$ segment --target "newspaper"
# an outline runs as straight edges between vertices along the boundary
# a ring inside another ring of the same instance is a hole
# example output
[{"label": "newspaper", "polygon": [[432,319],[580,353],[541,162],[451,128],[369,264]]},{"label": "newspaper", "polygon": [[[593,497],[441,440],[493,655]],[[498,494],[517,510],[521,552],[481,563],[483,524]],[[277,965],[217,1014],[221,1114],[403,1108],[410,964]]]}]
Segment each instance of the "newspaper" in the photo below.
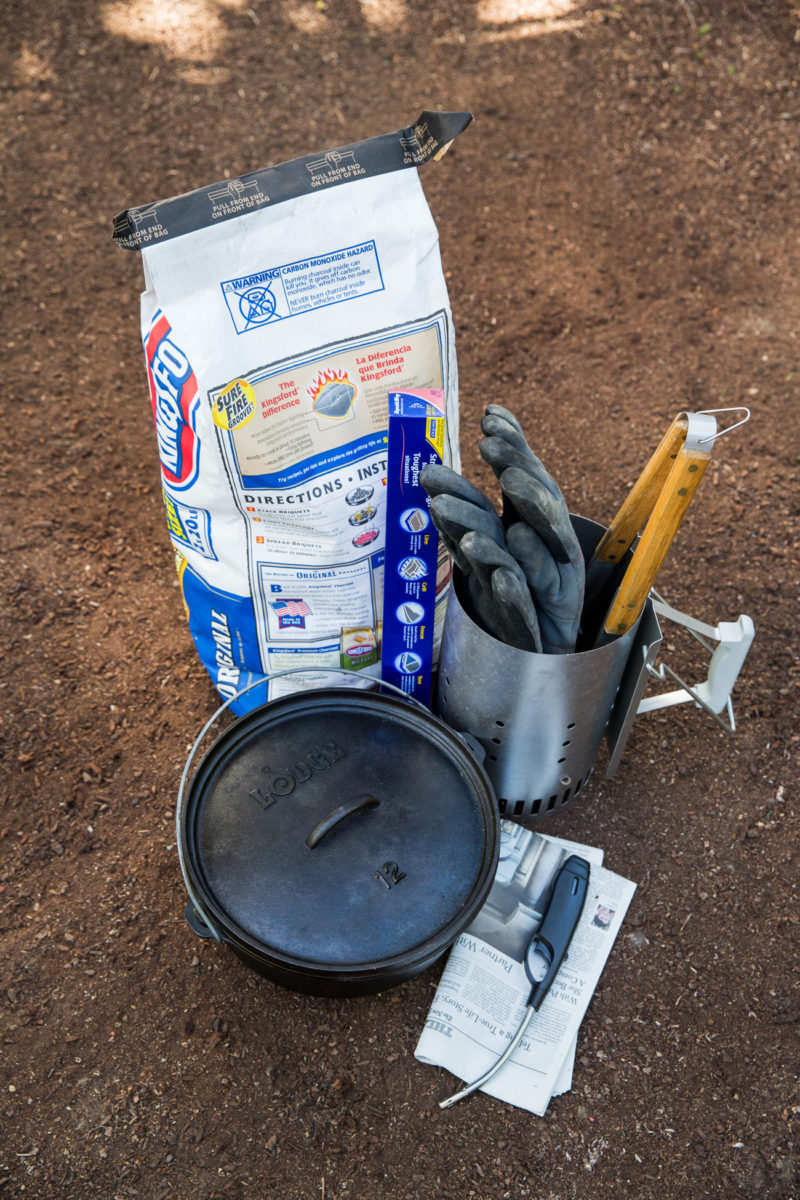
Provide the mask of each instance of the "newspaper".
[{"label": "newspaper", "polygon": [[504,819],[501,823],[501,849],[497,873],[486,903],[468,929],[459,937],[449,956],[414,1055],[422,1062],[444,1067],[468,1083],[485,1073],[506,1049],[524,1017],[531,986],[523,965],[525,950],[542,919],[556,872],[570,854],[578,854],[590,863],[589,889],[583,911],[558,976],[512,1057],[480,1090],[543,1117],[551,1097],[570,1089],[579,1027],[637,885],[602,867],[603,851],[593,847],[536,833]]}]

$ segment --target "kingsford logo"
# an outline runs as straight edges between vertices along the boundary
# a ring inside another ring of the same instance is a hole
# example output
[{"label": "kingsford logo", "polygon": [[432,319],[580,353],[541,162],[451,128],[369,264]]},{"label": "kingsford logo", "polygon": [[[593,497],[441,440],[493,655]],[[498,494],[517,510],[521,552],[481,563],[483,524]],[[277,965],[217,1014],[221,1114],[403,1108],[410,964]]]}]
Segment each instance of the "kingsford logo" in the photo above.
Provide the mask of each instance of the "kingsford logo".
[{"label": "kingsford logo", "polygon": [[173,488],[180,490],[187,488],[197,479],[200,445],[194,428],[199,404],[198,387],[188,359],[172,338],[172,330],[165,316],[159,312],[154,320],[145,344],[151,399],[163,474],[166,481]]},{"label": "kingsford logo", "polygon": [[290,795],[298,784],[305,782],[311,778],[313,773],[323,771],[345,756],[345,751],[334,742],[329,741],[313,749],[301,759],[274,772],[268,765],[261,768],[264,778],[263,782],[251,789],[249,793],[258,803],[263,810],[269,808],[280,798]]},{"label": "kingsford logo", "polygon": [[345,653],[349,657],[355,659],[360,658],[373,653],[374,649],[373,645],[362,645],[348,648]]}]

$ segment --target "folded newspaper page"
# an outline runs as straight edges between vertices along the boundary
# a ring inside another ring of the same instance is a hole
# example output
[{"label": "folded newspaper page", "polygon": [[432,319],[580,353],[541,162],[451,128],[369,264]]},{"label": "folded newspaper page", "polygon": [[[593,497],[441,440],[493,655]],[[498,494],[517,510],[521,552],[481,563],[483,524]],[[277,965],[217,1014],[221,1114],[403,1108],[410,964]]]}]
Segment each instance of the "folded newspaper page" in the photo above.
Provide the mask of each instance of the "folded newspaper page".
[{"label": "folded newspaper page", "polygon": [[548,993],[512,1057],[480,1090],[542,1117],[552,1097],[570,1088],[578,1030],[637,885],[602,867],[602,850],[530,831],[508,820],[501,821],[501,851],[495,882],[480,913],[455,944],[448,959],[414,1055],[422,1062],[444,1067],[467,1084],[487,1071],[506,1049],[523,1019],[531,986],[523,965],[525,950],[543,918],[556,872],[570,854],[578,854],[590,863],[589,891],[566,957]]}]

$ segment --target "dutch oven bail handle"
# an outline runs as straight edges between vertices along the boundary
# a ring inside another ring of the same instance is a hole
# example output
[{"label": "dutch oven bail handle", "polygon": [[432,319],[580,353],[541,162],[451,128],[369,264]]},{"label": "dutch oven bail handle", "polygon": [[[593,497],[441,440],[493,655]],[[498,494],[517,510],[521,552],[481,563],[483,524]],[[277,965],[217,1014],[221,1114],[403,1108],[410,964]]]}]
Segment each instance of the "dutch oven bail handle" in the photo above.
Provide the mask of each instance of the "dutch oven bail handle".
[{"label": "dutch oven bail handle", "polygon": [[[225,711],[242,697],[258,686],[269,686],[273,680],[294,675],[317,673],[326,675],[337,674],[347,678],[349,682],[353,683],[353,671],[334,667],[302,667],[283,670],[254,680],[226,700],[212,715],[201,729],[190,750],[181,776],[176,807],[176,840],[181,871],[189,901],[187,908],[187,919],[196,933],[201,936],[212,937],[219,942],[225,941],[206,912],[192,884],[183,849],[182,828],[186,794],[192,767],[199,749],[206,736]],[[377,687],[389,689],[430,716],[430,709],[395,685],[370,676],[370,683]],[[321,832],[318,826],[309,836],[309,840],[318,832],[317,841],[330,827],[348,814],[335,811],[325,820],[330,823]],[[458,734],[479,759],[483,759],[483,748],[467,734]],[[366,804],[367,798],[361,796],[355,798],[361,808]],[[365,687],[361,690],[373,690]]]}]

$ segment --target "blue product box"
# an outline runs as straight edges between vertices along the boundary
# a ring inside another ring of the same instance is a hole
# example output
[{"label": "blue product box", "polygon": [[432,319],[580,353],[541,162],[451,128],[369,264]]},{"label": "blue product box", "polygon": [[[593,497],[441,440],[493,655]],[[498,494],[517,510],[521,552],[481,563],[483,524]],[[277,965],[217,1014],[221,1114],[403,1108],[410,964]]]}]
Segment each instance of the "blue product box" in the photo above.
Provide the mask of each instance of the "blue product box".
[{"label": "blue product box", "polygon": [[387,495],[381,677],[430,707],[432,679],[439,537],[430,515],[430,499],[418,480],[422,468],[429,463],[441,463],[444,446],[444,393],[440,390],[425,390],[389,393]]}]

